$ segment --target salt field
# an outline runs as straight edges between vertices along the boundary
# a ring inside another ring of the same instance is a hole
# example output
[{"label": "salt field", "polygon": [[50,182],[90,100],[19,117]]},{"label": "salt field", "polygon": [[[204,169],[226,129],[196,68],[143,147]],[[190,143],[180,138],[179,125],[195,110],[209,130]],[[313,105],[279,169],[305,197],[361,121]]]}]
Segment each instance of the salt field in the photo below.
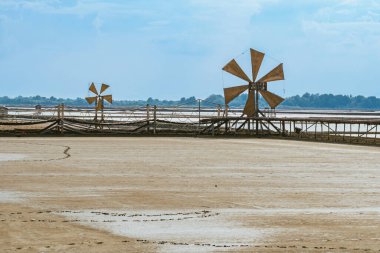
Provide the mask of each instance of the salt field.
[{"label": "salt field", "polygon": [[57,137],[35,138],[0,138],[0,152],[5,158],[9,154],[24,155],[16,160],[0,160],[0,250],[4,252],[40,252],[44,251],[77,252],[117,252],[121,251],[168,252],[276,252],[280,249],[292,252],[375,252],[380,250],[380,238],[378,234],[380,227],[380,173],[378,169],[380,151],[377,147],[359,146],[266,139],[232,139],[145,137],[111,138],[103,137]]}]

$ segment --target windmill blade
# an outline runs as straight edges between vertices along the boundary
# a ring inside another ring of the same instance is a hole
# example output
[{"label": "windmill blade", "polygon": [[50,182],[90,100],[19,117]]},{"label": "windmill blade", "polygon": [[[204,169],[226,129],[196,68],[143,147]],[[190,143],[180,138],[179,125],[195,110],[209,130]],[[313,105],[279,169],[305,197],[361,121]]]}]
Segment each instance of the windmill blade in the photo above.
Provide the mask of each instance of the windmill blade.
[{"label": "windmill blade", "polygon": [[252,82],[251,81],[247,75],[244,72],[235,60],[236,59],[232,59],[228,64],[223,67],[223,70],[240,78],[248,82]]},{"label": "windmill blade", "polygon": [[254,83],[256,79],[260,68],[264,57],[265,55],[264,53],[257,51],[253,49],[250,49],[251,56],[252,72],[252,80]]},{"label": "windmill blade", "polygon": [[102,98],[111,104],[112,104],[113,99],[112,101],[112,95],[105,95],[103,96],[102,97]]},{"label": "windmill blade", "polygon": [[243,86],[238,86],[226,88],[224,88],[225,104],[227,104],[242,93],[249,88],[249,85],[241,85]]},{"label": "windmill blade", "polygon": [[247,101],[245,107],[243,111],[243,114],[247,115],[248,117],[252,117],[254,115],[255,111],[255,97],[253,92],[249,92]]},{"label": "windmill blade", "polygon": [[278,105],[284,101],[284,98],[281,97],[275,94],[268,91],[259,90],[260,93],[267,102],[272,109],[276,108]]},{"label": "windmill blade", "polygon": [[109,85],[102,83],[101,90],[100,89],[100,94],[101,94],[110,87]]},{"label": "windmill blade", "polygon": [[92,104],[96,101],[97,97],[87,97],[85,98],[89,105],[90,104],[91,105]]},{"label": "windmill blade", "polygon": [[266,75],[259,80],[258,82],[268,82],[280,80],[284,80],[283,64],[282,63],[280,64],[272,70]]},{"label": "windmill blade", "polygon": [[89,88],[90,91],[97,95],[98,95],[98,92],[93,82],[92,82]]}]

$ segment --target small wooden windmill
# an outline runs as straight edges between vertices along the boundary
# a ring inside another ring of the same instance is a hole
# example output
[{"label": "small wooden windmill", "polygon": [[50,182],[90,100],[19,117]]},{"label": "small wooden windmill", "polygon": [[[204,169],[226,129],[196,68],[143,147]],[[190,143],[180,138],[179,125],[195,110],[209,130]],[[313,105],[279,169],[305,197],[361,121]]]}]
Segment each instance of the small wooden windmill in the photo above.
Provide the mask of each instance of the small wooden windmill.
[{"label": "small wooden windmill", "polygon": [[89,91],[96,95],[95,96],[87,97],[85,98],[90,105],[94,103],[95,103],[95,116],[94,120],[98,122],[98,111],[102,112],[101,113],[101,120],[99,121],[103,122],[104,120],[104,100],[105,100],[111,104],[112,104],[112,95],[105,95],[103,94],[110,86],[106,84],[102,83],[100,90],[100,92],[98,92],[94,83],[92,82],[89,88]]}]

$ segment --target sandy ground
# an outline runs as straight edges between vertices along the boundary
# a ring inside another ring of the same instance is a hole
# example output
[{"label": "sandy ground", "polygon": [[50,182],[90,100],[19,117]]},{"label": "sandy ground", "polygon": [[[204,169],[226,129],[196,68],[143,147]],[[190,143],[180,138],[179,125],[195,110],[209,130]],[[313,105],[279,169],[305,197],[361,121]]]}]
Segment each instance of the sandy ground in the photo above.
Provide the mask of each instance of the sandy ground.
[{"label": "sandy ground", "polygon": [[354,146],[305,142],[262,139],[161,138],[0,138],[0,252],[346,252],[380,252],[380,149],[375,147]]}]

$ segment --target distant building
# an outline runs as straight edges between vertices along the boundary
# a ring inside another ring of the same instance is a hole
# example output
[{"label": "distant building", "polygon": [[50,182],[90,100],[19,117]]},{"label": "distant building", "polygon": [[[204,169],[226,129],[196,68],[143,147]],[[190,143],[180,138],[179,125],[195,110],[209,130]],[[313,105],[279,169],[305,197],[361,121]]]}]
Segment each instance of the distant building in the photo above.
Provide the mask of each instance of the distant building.
[{"label": "distant building", "polygon": [[6,117],[8,114],[8,108],[1,106],[0,107],[0,119],[2,117]]}]

